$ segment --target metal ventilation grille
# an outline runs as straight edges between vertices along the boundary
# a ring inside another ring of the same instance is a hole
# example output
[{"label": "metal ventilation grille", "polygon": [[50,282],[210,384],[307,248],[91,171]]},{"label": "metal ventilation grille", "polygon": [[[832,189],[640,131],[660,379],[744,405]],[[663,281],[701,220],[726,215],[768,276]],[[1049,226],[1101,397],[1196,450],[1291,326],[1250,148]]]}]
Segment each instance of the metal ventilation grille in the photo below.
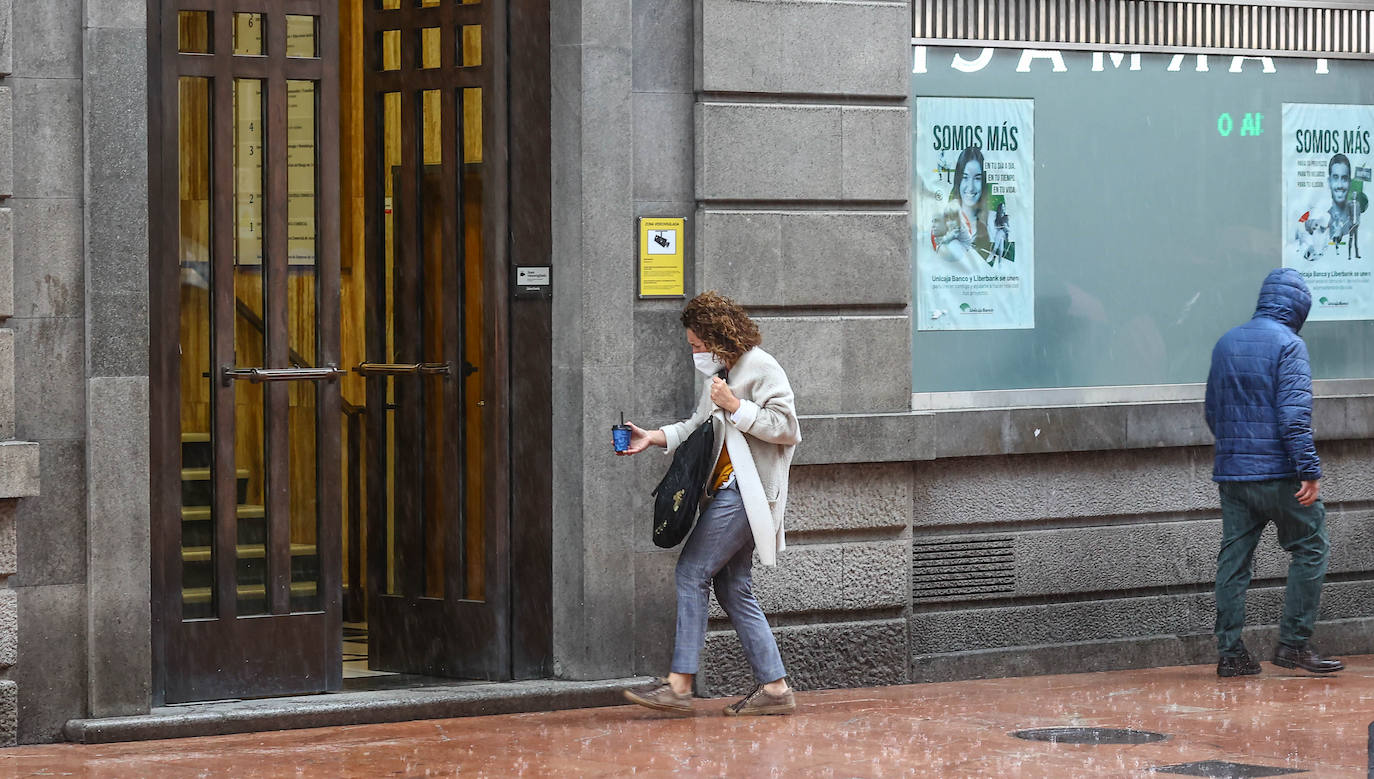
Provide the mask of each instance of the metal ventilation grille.
[{"label": "metal ventilation grille", "polygon": [[1050,44],[1059,48],[1121,49],[1134,51],[1237,52],[1338,57],[1370,56],[1374,33],[1374,10],[1350,8],[1316,8],[1305,2],[1274,0],[1266,3],[1194,2],[1175,0],[913,0],[913,37],[918,43],[957,40],[1009,45]]},{"label": "metal ventilation grille", "polygon": [[1014,547],[1012,537],[988,537],[972,538],[963,537],[937,539],[918,539],[913,542],[913,599],[919,601],[975,596],[1008,595],[1014,593]]}]

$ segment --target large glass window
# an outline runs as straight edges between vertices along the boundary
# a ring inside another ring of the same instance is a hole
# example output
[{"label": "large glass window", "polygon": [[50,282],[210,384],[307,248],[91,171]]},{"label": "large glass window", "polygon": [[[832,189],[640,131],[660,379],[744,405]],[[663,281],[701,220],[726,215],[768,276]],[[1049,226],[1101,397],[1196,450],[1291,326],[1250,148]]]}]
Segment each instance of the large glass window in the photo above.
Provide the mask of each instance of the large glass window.
[{"label": "large glass window", "polygon": [[[1286,262],[1308,275],[1317,303],[1304,330],[1316,379],[1374,377],[1374,324],[1345,302],[1341,288],[1373,283],[1374,238],[1361,253],[1348,223],[1364,214],[1374,156],[1366,140],[1374,122],[1360,122],[1364,108],[1346,114],[1324,107],[1370,102],[1351,86],[1369,80],[1374,66],[1358,61],[1151,54],[1110,54],[920,47],[913,59],[912,193],[913,267],[913,388],[918,394],[1036,388],[1187,384],[1206,381],[1211,346],[1226,329],[1251,317],[1264,273]],[[946,282],[972,292],[1008,285],[1010,276],[1028,276],[1034,292],[1023,304],[1004,296],[1008,317],[1000,329],[977,329],[982,304],[944,305],[929,296],[933,263]],[[1033,203],[1014,211],[1018,184],[1033,186]],[[1350,181],[1332,189],[1328,165]],[[1316,256],[1292,260],[1304,245]],[[1293,107],[1321,106],[1309,117]],[[1014,139],[1005,129],[1025,120]],[[1313,133],[1299,139],[1294,123]],[[1019,166],[1009,146],[1014,143],[1021,151]]]}]

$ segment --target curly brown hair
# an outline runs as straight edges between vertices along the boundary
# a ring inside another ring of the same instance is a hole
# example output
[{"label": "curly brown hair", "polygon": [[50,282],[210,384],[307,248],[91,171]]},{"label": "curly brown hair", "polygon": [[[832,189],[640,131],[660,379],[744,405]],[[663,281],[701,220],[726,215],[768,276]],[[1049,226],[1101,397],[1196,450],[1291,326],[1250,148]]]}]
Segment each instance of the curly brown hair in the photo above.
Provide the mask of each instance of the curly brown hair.
[{"label": "curly brown hair", "polygon": [[733,365],[745,352],[761,343],[762,339],[756,324],[738,303],[711,290],[698,295],[688,302],[681,315],[681,321],[684,327],[691,330],[711,352],[729,365]]}]

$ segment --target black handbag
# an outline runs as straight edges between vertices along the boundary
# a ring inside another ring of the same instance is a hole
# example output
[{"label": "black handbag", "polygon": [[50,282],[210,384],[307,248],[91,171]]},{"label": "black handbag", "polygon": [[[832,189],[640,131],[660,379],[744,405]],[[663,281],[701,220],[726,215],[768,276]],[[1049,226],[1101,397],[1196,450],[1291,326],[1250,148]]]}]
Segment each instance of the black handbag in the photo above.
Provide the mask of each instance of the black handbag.
[{"label": "black handbag", "polygon": [[690,532],[697,516],[700,501],[713,466],[714,434],[712,420],[709,416],[675,451],[673,459],[666,474],[651,494],[655,496],[653,524],[653,541],[659,547],[672,548],[681,542]]}]

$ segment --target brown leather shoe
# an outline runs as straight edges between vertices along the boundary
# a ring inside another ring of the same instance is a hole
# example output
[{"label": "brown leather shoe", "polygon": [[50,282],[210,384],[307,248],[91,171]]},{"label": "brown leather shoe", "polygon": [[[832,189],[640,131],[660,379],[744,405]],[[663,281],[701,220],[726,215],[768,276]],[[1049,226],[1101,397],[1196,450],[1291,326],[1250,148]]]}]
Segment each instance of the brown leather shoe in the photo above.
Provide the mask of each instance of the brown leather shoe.
[{"label": "brown leather shoe", "polygon": [[666,678],[659,678],[645,687],[623,691],[624,697],[634,703],[655,710],[689,714],[692,712],[691,703],[692,693],[679,694],[674,691]]},{"label": "brown leather shoe", "polygon": [[786,692],[779,696],[769,694],[760,684],[748,695],[739,701],[726,707],[724,711],[726,716],[780,715],[793,713],[796,708],[793,690],[789,688]]},{"label": "brown leather shoe", "polygon": [[1310,645],[1299,648],[1278,644],[1272,663],[1281,667],[1293,669],[1298,668],[1314,673],[1333,673],[1344,669],[1344,664],[1340,660],[1320,656]]}]

